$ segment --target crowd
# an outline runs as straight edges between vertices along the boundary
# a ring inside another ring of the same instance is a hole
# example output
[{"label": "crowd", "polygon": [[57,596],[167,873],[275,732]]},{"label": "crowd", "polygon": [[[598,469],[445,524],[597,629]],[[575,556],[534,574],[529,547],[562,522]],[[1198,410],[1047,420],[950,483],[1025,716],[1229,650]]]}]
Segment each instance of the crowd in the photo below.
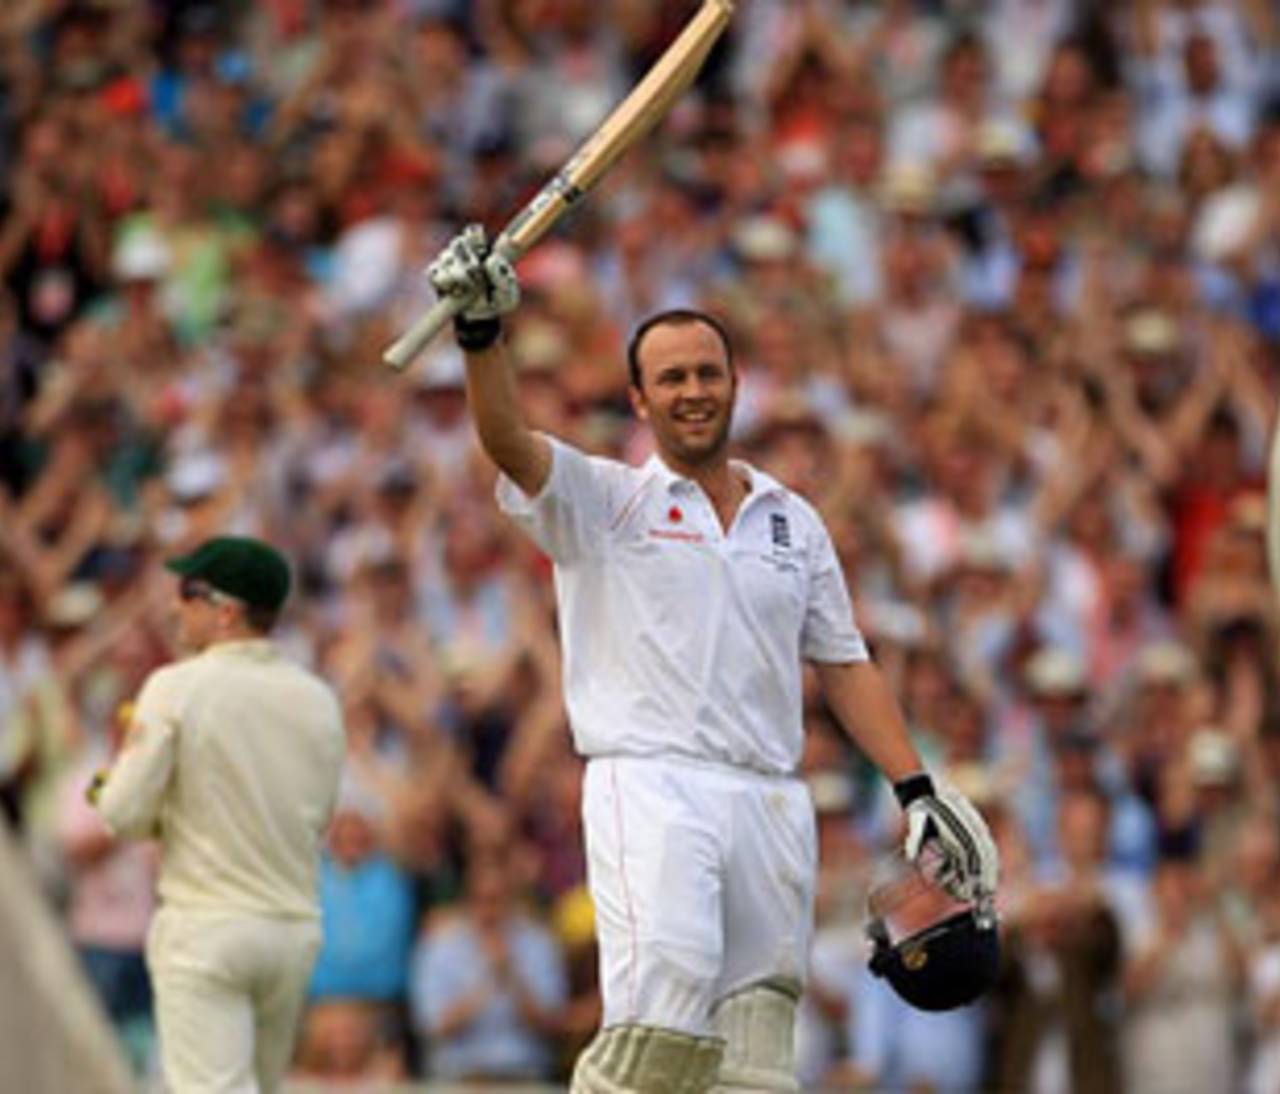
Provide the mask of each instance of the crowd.
[{"label": "crowd", "polygon": [[[897,806],[812,701],[805,769],[819,812],[822,849],[818,940],[799,1035],[805,1080],[823,1088],[1268,1093],[1280,1086],[1280,708],[1276,598],[1267,580],[1265,470],[1280,366],[1280,14],[1270,0],[740,0],[730,36],[668,120],[520,270],[526,301],[507,331],[531,419],[588,450],[641,459],[645,438],[629,415],[621,347],[634,322],[659,306],[700,305],[725,318],[737,345],[740,450],[821,507],[845,562],[859,618],[931,764],[982,807],[1002,847],[1005,971],[990,998],[947,1016],[910,1012],[866,972],[859,917],[874,862],[896,840]],[[113,844],[82,802],[87,775],[111,752],[140,679],[171,655],[160,561],[217,532],[261,535],[289,553],[301,581],[281,641],[341,691],[350,757],[321,879],[326,934],[295,1066],[299,1077],[557,1080],[598,1021],[591,919],[577,817],[581,768],[567,741],[547,562],[500,520],[465,410],[460,359],[446,337],[406,376],[380,366],[381,350],[430,297],[420,269],[463,222],[500,227],[646,68],[696,6],[691,0],[7,0],[0,15],[0,795],[134,1060],[145,1069],[154,1049],[141,947],[152,905],[150,849]]]}]

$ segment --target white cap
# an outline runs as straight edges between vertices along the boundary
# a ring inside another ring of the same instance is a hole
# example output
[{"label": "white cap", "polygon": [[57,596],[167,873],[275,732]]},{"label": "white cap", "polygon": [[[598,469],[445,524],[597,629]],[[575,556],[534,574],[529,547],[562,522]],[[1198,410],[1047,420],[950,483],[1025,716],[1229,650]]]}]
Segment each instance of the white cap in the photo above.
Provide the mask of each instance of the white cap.
[{"label": "white cap", "polygon": [[842,813],[852,809],[855,797],[853,787],[847,774],[833,770],[822,770],[811,773],[806,779],[815,810],[819,814]]},{"label": "white cap", "polygon": [[1255,188],[1248,186],[1232,186],[1210,195],[1205,201],[1191,231],[1191,250],[1203,261],[1217,263],[1231,258],[1251,238],[1262,212],[1262,197]]},{"label": "white cap", "polygon": [[888,209],[901,213],[927,214],[933,211],[937,196],[937,183],[932,170],[926,165],[909,162],[901,162],[889,167],[881,187],[881,203]]},{"label": "white cap", "polygon": [[995,118],[984,122],[980,127],[977,138],[977,155],[984,164],[1003,163],[1023,164],[1031,159],[1034,151],[1032,138],[1027,128],[1007,119]]},{"label": "white cap", "polygon": [[183,502],[200,500],[211,495],[226,481],[227,475],[226,465],[221,457],[209,450],[198,450],[179,456],[170,467],[165,478],[166,485],[176,500]]},{"label": "white cap", "polygon": [[557,324],[547,321],[536,320],[524,324],[517,330],[511,344],[511,354],[520,372],[539,372],[555,370],[563,363],[570,351],[569,342],[563,331]]},{"label": "white cap", "polygon": [[970,529],[962,530],[957,541],[956,566],[969,569],[1007,573],[1014,568],[1006,551],[1002,549],[998,539],[988,529]]},{"label": "white cap", "polygon": [[93,581],[81,580],[63,586],[50,600],[44,614],[44,621],[49,627],[76,628],[90,622],[102,609],[104,601],[98,586]]},{"label": "white cap", "polygon": [[1180,342],[1179,328],[1173,318],[1164,311],[1154,308],[1142,308],[1131,315],[1124,325],[1124,347],[1131,352],[1144,355],[1163,356],[1176,350]]},{"label": "white cap", "polygon": [[1174,640],[1162,640],[1150,643],[1142,648],[1137,657],[1136,670],[1139,679],[1143,684],[1164,683],[1189,683],[1198,675],[1197,658],[1187,646]]},{"label": "white cap", "polygon": [[997,798],[997,786],[991,772],[981,763],[974,761],[967,761],[947,767],[946,776],[946,784],[967,798],[972,804],[980,807],[995,802]]},{"label": "white cap", "polygon": [[1228,785],[1234,781],[1239,771],[1239,750],[1235,741],[1224,730],[1207,725],[1196,731],[1188,741],[1188,757],[1193,782],[1199,786],[1217,786]]},{"label": "white cap", "polygon": [[798,240],[795,232],[781,218],[765,215],[756,215],[744,219],[737,226],[733,235],[733,243],[742,258],[751,261],[785,260],[793,256],[798,248]]},{"label": "white cap", "polygon": [[1036,652],[1026,663],[1024,675],[1028,688],[1037,695],[1046,696],[1076,695],[1084,691],[1088,682],[1084,664],[1076,655],[1062,648],[1046,647]]},{"label": "white cap", "polygon": [[887,444],[893,440],[894,430],[892,421],[889,416],[879,411],[868,409],[850,409],[838,415],[832,423],[834,436],[838,441],[856,447],[874,447]]},{"label": "white cap", "polygon": [[169,246],[157,230],[150,228],[139,228],[126,234],[117,246],[112,257],[112,270],[115,276],[122,281],[153,280],[159,279],[168,271],[171,256]]}]

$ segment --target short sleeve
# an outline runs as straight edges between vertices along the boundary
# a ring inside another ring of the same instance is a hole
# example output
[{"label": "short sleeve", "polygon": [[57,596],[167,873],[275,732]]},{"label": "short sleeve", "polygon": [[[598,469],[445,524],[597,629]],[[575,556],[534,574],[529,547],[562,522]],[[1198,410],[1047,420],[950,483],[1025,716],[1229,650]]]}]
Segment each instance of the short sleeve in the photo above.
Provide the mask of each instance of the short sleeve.
[{"label": "short sleeve", "polygon": [[567,563],[588,554],[599,545],[608,526],[610,503],[610,461],[594,458],[553,437],[546,437],[552,448],[551,472],[541,491],[535,496],[526,495],[508,476],[500,475],[496,489],[496,497],[500,509],[514,520],[556,563]]},{"label": "short sleeve", "polygon": [[826,528],[814,513],[814,528],[810,552],[810,569],[807,600],[801,636],[801,653],[804,658],[812,661],[843,663],[865,661],[870,657],[865,642],[854,621],[853,609],[841,566]]}]

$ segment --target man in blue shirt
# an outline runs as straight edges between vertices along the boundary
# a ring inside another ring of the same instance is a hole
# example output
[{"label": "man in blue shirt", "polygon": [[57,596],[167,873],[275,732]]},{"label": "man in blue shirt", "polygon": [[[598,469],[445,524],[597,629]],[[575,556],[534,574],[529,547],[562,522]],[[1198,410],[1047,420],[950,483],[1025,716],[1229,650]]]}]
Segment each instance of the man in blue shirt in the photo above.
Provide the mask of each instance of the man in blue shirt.
[{"label": "man in blue shirt", "polygon": [[320,893],[324,940],[313,974],[310,992],[312,998],[358,999],[395,1004],[405,999],[415,922],[412,882],[381,849],[369,807],[346,797],[338,806],[321,866]]},{"label": "man in blue shirt", "polygon": [[515,907],[506,864],[481,858],[470,866],[465,903],[455,911],[447,911],[429,928],[414,959],[410,992],[414,1023],[427,1044],[426,1076],[440,1080],[493,1079],[546,1079],[553,1066],[552,1038],[559,1032],[567,991],[562,955],[548,929]]}]

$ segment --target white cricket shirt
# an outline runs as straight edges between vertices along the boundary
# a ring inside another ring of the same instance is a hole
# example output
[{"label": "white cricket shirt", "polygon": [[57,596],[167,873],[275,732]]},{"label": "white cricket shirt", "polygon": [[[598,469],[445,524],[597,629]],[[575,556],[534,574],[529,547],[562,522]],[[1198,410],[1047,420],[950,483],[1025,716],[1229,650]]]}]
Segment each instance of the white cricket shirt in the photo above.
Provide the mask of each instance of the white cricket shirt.
[{"label": "white cricket shirt", "polygon": [[498,481],[498,502],[553,559],[564,664],[566,704],[577,750],[584,755],[683,756],[773,773],[792,773],[802,752],[802,660],[853,663],[869,656],[855,622],[843,574],[825,526],[811,505],[764,473],[740,463],[752,486],[726,535],[702,487],[672,472],[655,454],[641,468],[586,454],[550,437],[553,450],[552,470],[541,494],[531,499],[505,476]]},{"label": "white cricket shirt", "polygon": [[158,887],[162,902],[174,907],[304,919],[318,918],[317,877],[319,850],[334,808],[345,752],[341,708],[330,686],[286,657],[268,640],[217,643],[196,656],[160,669],[149,675],[139,695],[128,738],[98,797],[97,807],[111,831],[123,835],[158,835],[163,847]]}]

